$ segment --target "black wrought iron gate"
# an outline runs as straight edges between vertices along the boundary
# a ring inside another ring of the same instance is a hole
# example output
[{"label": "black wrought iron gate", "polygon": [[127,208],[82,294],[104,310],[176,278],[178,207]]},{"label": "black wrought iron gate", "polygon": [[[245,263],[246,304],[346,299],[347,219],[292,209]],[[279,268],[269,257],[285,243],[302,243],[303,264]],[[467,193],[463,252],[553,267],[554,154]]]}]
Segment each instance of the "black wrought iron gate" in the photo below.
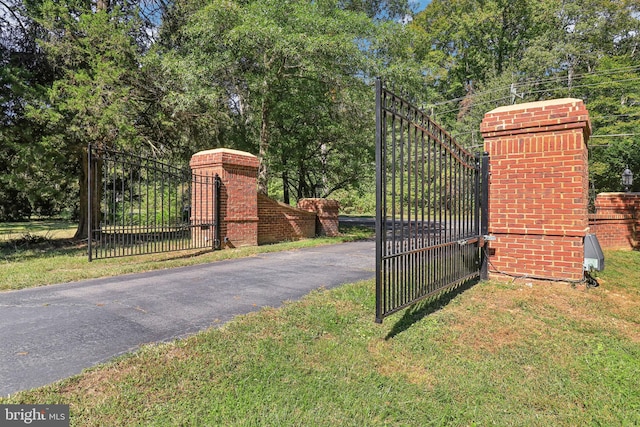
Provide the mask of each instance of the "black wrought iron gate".
[{"label": "black wrought iron gate", "polygon": [[481,250],[487,230],[486,221],[488,170],[488,156],[473,154],[456,143],[454,139],[421,110],[384,86],[381,80],[376,81],[376,162],[377,166],[376,219],[376,321],[381,322],[387,316],[436,293],[453,288],[463,283],[486,275],[486,267]]},{"label": "black wrought iron gate", "polygon": [[189,168],[179,168],[152,158],[119,151],[88,146],[88,177],[96,177],[88,180],[88,227],[89,231],[88,248],[89,259],[118,257],[194,249],[218,249],[220,244],[219,219],[220,179],[218,175],[211,176],[194,174]]}]

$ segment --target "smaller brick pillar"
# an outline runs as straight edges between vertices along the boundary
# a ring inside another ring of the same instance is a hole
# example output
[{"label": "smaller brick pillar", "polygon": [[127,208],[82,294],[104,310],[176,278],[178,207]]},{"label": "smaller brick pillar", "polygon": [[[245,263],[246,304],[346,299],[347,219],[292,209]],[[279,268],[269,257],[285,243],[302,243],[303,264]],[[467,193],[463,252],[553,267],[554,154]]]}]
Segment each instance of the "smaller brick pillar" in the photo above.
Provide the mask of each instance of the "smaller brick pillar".
[{"label": "smaller brick pillar", "polygon": [[602,248],[613,249],[632,249],[640,247],[640,193],[629,193],[616,192],[612,193],[601,193],[596,196],[595,203],[595,207],[596,213],[589,215],[589,221],[592,233],[595,233]]},{"label": "smaller brick pillar", "polygon": [[[254,246],[258,244],[258,215],[257,192],[257,176],[259,161],[255,155],[235,150],[222,148],[198,152],[193,155],[190,163],[193,174],[210,176],[219,175],[222,183],[220,194],[220,225],[221,247]],[[201,202],[196,195],[192,195],[192,212],[198,212],[198,206]]]},{"label": "smaller brick pillar", "polygon": [[333,237],[339,235],[339,220],[338,216],[339,210],[339,201],[331,200],[320,198],[308,198],[299,200],[297,206],[300,209],[316,213],[316,235],[321,235]]},{"label": "smaller brick pillar", "polygon": [[588,231],[588,161],[587,142],[591,129],[588,113],[582,101],[577,99],[560,99],[548,101],[522,104],[498,108],[487,113],[481,125],[486,150],[490,155],[489,206],[489,233],[497,238],[489,243],[490,270],[511,275],[560,280],[579,280],[583,278],[584,238]]}]

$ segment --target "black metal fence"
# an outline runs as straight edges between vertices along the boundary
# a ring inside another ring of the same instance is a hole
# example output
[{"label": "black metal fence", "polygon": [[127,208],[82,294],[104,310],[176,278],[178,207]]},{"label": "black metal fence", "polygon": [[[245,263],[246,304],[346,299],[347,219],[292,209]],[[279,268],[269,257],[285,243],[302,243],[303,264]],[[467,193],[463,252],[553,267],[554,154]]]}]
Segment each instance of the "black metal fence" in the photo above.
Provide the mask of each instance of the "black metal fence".
[{"label": "black metal fence", "polygon": [[390,91],[379,79],[376,83],[376,156],[377,172],[376,215],[376,322],[382,322],[383,318],[422,299],[481,276],[484,263],[481,254],[482,236],[486,235],[486,215],[481,208],[486,208],[488,156],[473,154],[457,144],[450,135],[430,119],[425,113],[408,101]]},{"label": "black metal fence", "polygon": [[[189,168],[179,168],[155,159],[114,150],[96,148],[89,146],[89,177],[96,176],[95,181],[89,180],[88,212],[90,236],[88,240],[88,259],[120,257],[153,253],[194,249],[216,249],[220,246],[219,227],[219,199],[220,177],[193,174]],[[101,218],[92,222],[92,218]]]}]

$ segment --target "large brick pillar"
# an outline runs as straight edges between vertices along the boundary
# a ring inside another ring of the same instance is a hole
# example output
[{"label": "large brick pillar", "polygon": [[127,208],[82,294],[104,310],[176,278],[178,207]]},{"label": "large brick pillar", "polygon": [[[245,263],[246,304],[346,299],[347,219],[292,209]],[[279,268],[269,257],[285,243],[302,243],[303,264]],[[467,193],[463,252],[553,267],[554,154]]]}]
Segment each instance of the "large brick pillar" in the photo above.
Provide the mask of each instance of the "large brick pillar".
[{"label": "large brick pillar", "polygon": [[489,208],[489,234],[497,238],[489,244],[490,273],[494,275],[499,273],[543,279],[578,280],[583,278],[584,238],[588,231],[588,158],[587,143],[591,128],[588,113],[582,101],[577,99],[559,99],[497,108],[487,113],[481,125],[486,150],[490,155]]},{"label": "large brick pillar", "polygon": [[[255,155],[235,150],[222,148],[199,152],[193,155],[190,164],[193,173],[197,175],[215,176],[219,175],[222,184],[220,191],[220,225],[221,247],[254,246],[258,244],[258,215],[257,192],[257,174],[259,161]],[[199,204],[207,201],[200,199],[196,191],[192,197],[192,213],[200,211]]]}]

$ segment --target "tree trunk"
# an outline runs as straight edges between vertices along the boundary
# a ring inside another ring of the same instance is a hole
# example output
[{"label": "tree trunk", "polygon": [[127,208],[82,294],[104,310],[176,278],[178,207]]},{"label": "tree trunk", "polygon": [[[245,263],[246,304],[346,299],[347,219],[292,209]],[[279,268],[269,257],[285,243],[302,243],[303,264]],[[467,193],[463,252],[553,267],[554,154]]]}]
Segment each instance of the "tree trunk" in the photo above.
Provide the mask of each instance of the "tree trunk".
[{"label": "tree trunk", "polygon": [[258,192],[267,195],[268,193],[268,170],[266,160],[269,144],[269,114],[267,100],[263,99],[262,103],[261,120],[262,120],[260,134],[259,149],[258,158],[260,162],[258,172]]},{"label": "tree trunk", "polygon": [[289,180],[287,171],[286,170],[282,172],[283,192],[283,202],[286,204],[290,204]]},{"label": "tree trunk", "polygon": [[91,224],[89,224],[89,172],[88,149],[86,147],[81,150],[79,162],[82,166],[79,178],[80,200],[79,213],[79,224],[73,239],[80,240],[88,239],[91,231],[89,227],[94,230],[99,228],[101,216],[100,206],[101,192],[102,162],[94,157],[91,166],[91,193],[92,203]]},{"label": "tree trunk", "polygon": [[109,8],[110,4],[110,0],[97,0],[96,3],[96,9],[99,11],[107,11]]}]

